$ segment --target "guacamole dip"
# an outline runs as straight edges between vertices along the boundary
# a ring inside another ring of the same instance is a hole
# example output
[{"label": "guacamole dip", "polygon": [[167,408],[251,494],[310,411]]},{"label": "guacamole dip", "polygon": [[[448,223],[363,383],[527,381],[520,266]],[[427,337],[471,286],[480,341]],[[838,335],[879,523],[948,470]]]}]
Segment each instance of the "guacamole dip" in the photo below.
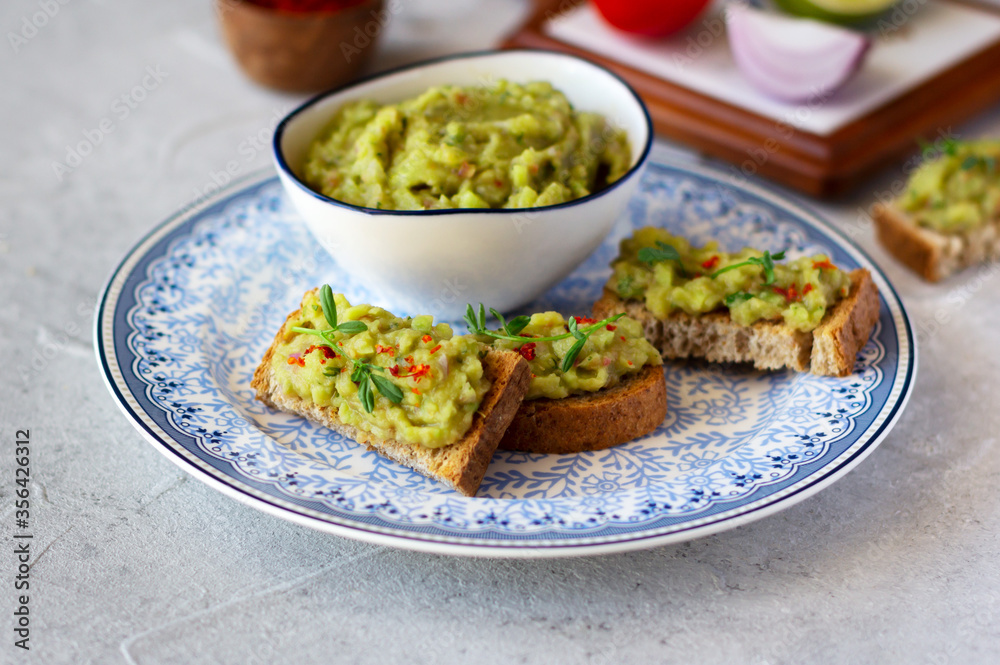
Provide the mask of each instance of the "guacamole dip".
[{"label": "guacamole dip", "polygon": [[[470,428],[472,419],[490,385],[484,377],[480,355],[486,348],[471,337],[454,337],[448,324],[434,324],[431,317],[399,318],[382,309],[368,305],[352,305],[340,294],[334,295],[339,323],[361,321],[366,329],[356,333],[334,332],[332,345],[315,335],[290,331],[294,327],[330,330],[317,293],[309,292],[303,299],[300,312],[291,318],[285,328],[286,333],[272,356],[272,368],[283,390],[320,406],[336,408],[340,421],[379,437],[434,448],[453,444]],[[376,388],[374,392],[374,407],[370,413],[363,408],[358,384],[352,378],[354,365],[344,358],[345,354],[351,358],[372,365],[371,373],[391,382],[403,394],[400,403],[396,405]]]},{"label": "guacamole dip", "polygon": [[966,142],[951,142],[946,145],[943,154],[922,164],[910,177],[905,191],[900,197],[898,203],[919,225],[944,233],[955,233],[975,228],[1000,217],[1000,140],[979,140]]},{"label": "guacamole dip", "polygon": [[[685,239],[671,235],[662,229],[647,226],[621,242],[620,256],[612,263],[613,274],[606,287],[622,298],[642,301],[655,317],[664,319],[677,310],[696,315],[727,308],[732,320],[741,325],[750,325],[759,320],[782,320],[792,328],[802,331],[812,330],[821,322],[829,308],[848,293],[850,288],[850,276],[832,264],[827,256],[820,254],[773,265],[773,282],[767,285],[767,272],[761,264],[764,252],[748,248],[735,253],[721,252],[713,241],[703,247],[694,247]],[[644,247],[658,251],[655,262],[641,260],[640,254]],[[673,248],[679,259],[663,258],[674,253],[665,248]]]},{"label": "guacamole dip", "polygon": [[[662,365],[662,359],[659,353],[644,337],[642,326],[634,319],[623,317],[591,333],[572,367],[565,372],[561,370],[562,361],[576,341],[573,337],[552,341],[526,339],[517,341],[484,337],[479,339],[498,348],[517,350],[529,363],[533,375],[525,399],[549,398],[558,399],[572,395],[598,391],[618,384],[625,375],[637,372],[647,365]],[[535,338],[555,337],[568,333],[567,322],[558,312],[534,313],[520,335]],[[594,319],[575,317],[578,328],[584,329],[597,323]]]},{"label": "guacamole dip", "polygon": [[486,87],[440,86],[397,104],[381,105],[368,99],[344,104],[310,147],[303,171],[308,186],[329,197],[358,206],[395,210],[415,210],[449,208],[520,208],[553,205],[589,195],[623,176],[631,165],[631,153],[625,132],[611,126],[600,114],[575,111],[564,95],[546,82],[519,84],[502,81]]}]

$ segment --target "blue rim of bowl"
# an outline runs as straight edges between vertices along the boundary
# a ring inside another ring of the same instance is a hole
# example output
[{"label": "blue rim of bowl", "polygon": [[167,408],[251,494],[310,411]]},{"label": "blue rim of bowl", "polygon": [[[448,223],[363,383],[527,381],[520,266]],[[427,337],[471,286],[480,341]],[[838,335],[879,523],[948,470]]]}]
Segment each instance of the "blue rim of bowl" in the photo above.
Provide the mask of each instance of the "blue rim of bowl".
[{"label": "blue rim of bowl", "polygon": [[[336,206],[371,215],[406,216],[432,216],[454,214],[502,214],[535,212],[565,208],[582,204],[603,196],[635,176],[645,164],[650,154],[654,138],[654,129],[647,107],[635,89],[622,77],[603,66],[576,55],[542,49],[516,48],[512,49],[475,51],[448,55],[412,63],[361,78],[339,87],[317,94],[287,114],[276,127],[272,140],[272,154],[279,170],[306,193],[317,199]],[[309,187],[298,177],[288,164],[281,148],[281,141],[286,127],[302,112],[319,102],[331,96],[377,79],[385,78],[398,73],[453,60],[471,59],[515,53],[532,53],[557,56],[579,61],[611,75],[629,92],[642,112],[646,122],[646,140],[638,159],[622,177],[600,190],[584,197],[561,203],[547,206],[514,209],[502,208],[459,208],[424,210],[392,210],[359,206],[335,199],[322,194]]]}]

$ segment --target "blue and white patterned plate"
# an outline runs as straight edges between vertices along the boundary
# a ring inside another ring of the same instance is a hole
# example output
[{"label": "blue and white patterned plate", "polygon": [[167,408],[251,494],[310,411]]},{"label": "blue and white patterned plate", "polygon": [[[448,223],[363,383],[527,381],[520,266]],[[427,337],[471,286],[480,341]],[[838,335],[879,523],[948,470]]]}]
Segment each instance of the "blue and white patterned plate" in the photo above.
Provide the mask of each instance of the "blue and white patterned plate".
[{"label": "blue and white patterned plate", "polygon": [[[669,416],[653,434],[610,450],[563,456],[497,452],[476,498],[463,497],[332,432],[289,415],[274,413],[255,400],[248,380],[275,332],[306,290],[329,281],[358,303],[369,299],[363,285],[352,282],[315,243],[290,207],[275,177],[262,173],[168,219],[141,241],[114,272],[98,305],[95,345],[110,390],[132,423],[158,449],[191,474],[227,494],[264,511],[321,530],[373,542],[426,551],[491,556],[559,556],[626,550],[683,540],[736,526],[792,505],[834,481],[873,450],[901,414],[915,377],[916,351],[908,319],[894,290],[868,258],[813,214],[762,188],[729,184],[724,173],[706,169],[652,162],[630,207],[601,248],[529,309],[585,313],[601,291],[619,240],[640,225],[662,225],[699,243],[715,238],[730,251],[749,245],[774,251],[792,247],[791,256],[824,251],[844,268],[869,267],[881,293],[882,314],[872,339],[858,356],[854,374],[844,380],[695,362],[666,364]],[[460,285],[444,285],[441,299],[459,297]]]}]

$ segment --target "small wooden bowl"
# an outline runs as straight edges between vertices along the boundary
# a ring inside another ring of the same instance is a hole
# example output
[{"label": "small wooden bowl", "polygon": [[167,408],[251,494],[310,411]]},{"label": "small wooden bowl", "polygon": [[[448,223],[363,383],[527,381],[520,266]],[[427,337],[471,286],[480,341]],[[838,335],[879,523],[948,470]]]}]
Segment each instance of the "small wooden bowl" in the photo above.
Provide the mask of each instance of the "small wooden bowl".
[{"label": "small wooden bowl", "polygon": [[216,8],[227,44],[242,69],[251,79],[264,86],[288,92],[316,92],[345,84],[357,76],[374,52],[376,43],[393,16],[381,0],[369,0],[340,11],[293,13],[270,9],[242,0],[216,0]]}]

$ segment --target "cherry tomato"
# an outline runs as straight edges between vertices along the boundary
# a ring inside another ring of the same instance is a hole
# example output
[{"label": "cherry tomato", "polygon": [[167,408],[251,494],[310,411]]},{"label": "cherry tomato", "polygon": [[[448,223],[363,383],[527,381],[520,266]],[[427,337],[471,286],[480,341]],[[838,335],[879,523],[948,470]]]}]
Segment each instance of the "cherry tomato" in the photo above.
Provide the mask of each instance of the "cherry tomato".
[{"label": "cherry tomato", "polygon": [[598,11],[609,24],[625,32],[654,37],[666,36],[682,29],[695,20],[711,0],[592,0]]}]

